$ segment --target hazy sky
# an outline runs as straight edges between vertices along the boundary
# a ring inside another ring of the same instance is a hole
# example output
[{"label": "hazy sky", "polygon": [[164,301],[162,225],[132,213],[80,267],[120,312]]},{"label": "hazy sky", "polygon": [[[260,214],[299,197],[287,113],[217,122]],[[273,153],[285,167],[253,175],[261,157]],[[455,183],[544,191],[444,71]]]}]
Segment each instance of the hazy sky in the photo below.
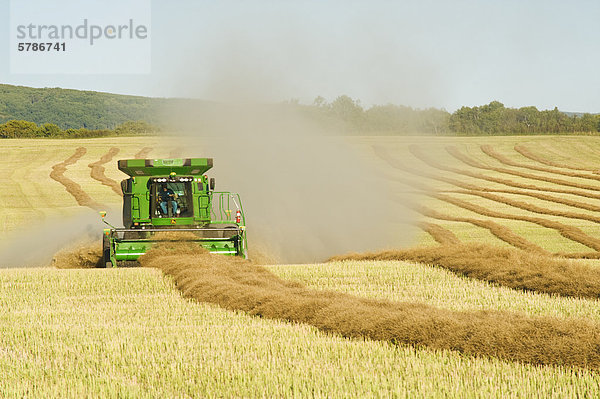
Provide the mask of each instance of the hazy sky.
[{"label": "hazy sky", "polygon": [[[360,99],[363,105],[394,103],[420,107],[443,107],[451,111],[462,105],[478,105],[497,100],[514,107],[534,105],[541,109],[557,107],[566,111],[600,112],[600,1],[514,1],[510,0],[420,1],[152,1],[152,73],[142,75],[33,75],[11,74],[8,59],[9,37],[9,0],[0,0],[0,45],[4,50],[0,59],[0,82],[37,87],[61,87],[160,97],[193,97],[205,99],[279,101],[295,98],[308,103],[320,94],[330,101],[342,93]],[[54,0],[52,4],[60,8],[61,0]],[[14,0],[25,6],[28,0]]]}]

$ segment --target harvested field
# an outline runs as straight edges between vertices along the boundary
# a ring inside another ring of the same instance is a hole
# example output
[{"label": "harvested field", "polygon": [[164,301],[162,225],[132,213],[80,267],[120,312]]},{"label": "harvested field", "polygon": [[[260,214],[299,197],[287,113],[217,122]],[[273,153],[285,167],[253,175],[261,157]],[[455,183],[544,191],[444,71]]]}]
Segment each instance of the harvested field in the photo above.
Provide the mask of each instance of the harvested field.
[{"label": "harvested field", "polygon": [[[584,209],[596,212],[600,212],[600,206],[579,201],[566,199],[561,197],[535,192],[522,190],[500,189],[492,189],[473,184],[466,183],[463,181],[450,178],[432,173],[428,173],[421,170],[407,167],[397,160],[391,157],[383,147],[374,147],[376,153],[380,158],[384,160],[393,167],[411,174],[448,183],[455,186],[463,188],[471,191],[469,193],[480,192],[484,192],[512,194],[521,195],[570,206],[576,208]],[[390,176],[389,179],[398,181],[398,179]],[[467,191],[461,190],[455,192],[465,193]]]},{"label": "harvested field", "polygon": [[447,146],[446,149],[452,156],[470,166],[477,168],[490,170],[501,173],[509,174],[520,177],[536,180],[572,187],[595,191],[600,191],[600,186],[597,186],[579,183],[573,181],[548,177],[546,176],[531,174],[510,169],[488,166],[473,159],[460,152],[455,146]]},{"label": "harvested field", "polygon": [[119,148],[113,147],[97,161],[88,165],[91,169],[90,176],[94,179],[98,181],[102,184],[111,188],[117,195],[122,196],[121,188],[119,183],[112,179],[106,177],[105,173],[105,168],[103,165],[111,161],[119,152]]},{"label": "harvested field", "polygon": [[417,146],[411,146],[410,151],[414,156],[428,165],[438,169],[447,171],[462,175],[471,177],[512,187],[532,190],[549,192],[567,194],[595,199],[600,199],[600,194],[592,193],[586,191],[565,189],[550,187],[541,187],[533,184],[523,183],[517,181],[490,176],[480,173],[453,167],[446,166],[427,157],[421,152]]},{"label": "harvested field", "polygon": [[550,228],[558,231],[562,236],[587,246],[597,251],[600,251],[600,239],[593,238],[585,233],[580,229],[574,226],[568,225],[548,219],[536,217],[522,216],[497,212],[466,201],[443,194],[429,194],[436,198],[482,215],[497,218],[513,220],[518,220],[537,224],[543,227]]},{"label": "harvested field", "polygon": [[566,169],[588,171],[598,173],[600,170],[600,168],[592,168],[580,167],[569,164],[565,162],[558,162],[550,160],[536,154],[523,145],[516,144],[513,149],[525,157],[540,163],[547,165]]},{"label": "harvested field", "polygon": [[[439,212],[422,205],[413,204],[411,208],[422,215],[428,217],[435,219],[442,220],[468,223],[488,230],[495,236],[501,240],[517,248],[536,253],[548,253],[544,249],[532,243],[523,237],[516,234],[506,227],[493,221],[466,217],[453,216]],[[434,239],[443,244],[445,242],[440,242],[434,235]],[[426,231],[431,234],[429,230]]]},{"label": "harvested field", "polygon": [[74,154],[65,160],[53,166],[50,173],[50,177],[64,186],[66,191],[70,193],[79,205],[88,207],[95,210],[99,210],[102,206],[91,198],[81,187],[79,184],[64,176],[64,173],[69,165],[75,164],[87,151],[84,147],[79,147],[75,150]]},{"label": "harvested field", "polygon": [[[0,373],[0,391],[7,397],[59,397],[66,398],[99,397],[288,397],[306,389],[318,397],[341,397],[351,391],[362,397],[385,395],[404,397],[425,390],[433,396],[474,397],[483,393],[495,396],[503,391],[529,397],[558,395],[568,397],[584,391],[593,396],[600,395],[598,370],[551,366],[541,367],[494,358],[465,356],[455,351],[436,351],[370,340],[350,340],[335,334],[326,334],[309,325],[249,316],[243,312],[231,312],[212,305],[183,299],[169,277],[162,277],[161,271],[145,268],[128,268],[111,270],[64,270],[48,269],[0,271],[0,304],[3,320],[13,321],[0,324]],[[300,281],[315,290],[328,289],[372,299],[427,303],[434,307],[468,311],[496,308],[511,312],[568,320],[586,318],[600,323],[596,302],[518,292],[459,277],[442,269],[406,262],[356,262],[348,261],[313,265],[275,265],[268,268],[283,278]],[[14,360],[19,356],[27,356],[28,362]],[[122,381],[144,381],[144,385]],[[48,368],[47,364],[62,365]]]},{"label": "harvested field", "polygon": [[421,248],[363,254],[352,254],[333,257],[330,261],[358,260],[379,261],[388,261],[393,260],[412,261],[439,266],[468,277],[486,281],[515,289],[532,291],[549,294],[555,294],[570,297],[579,297],[593,299],[600,299],[600,269],[577,264],[570,260],[553,258],[542,254],[533,254],[529,252],[506,248],[499,248],[481,244],[475,244],[467,245],[463,244],[433,248]]},{"label": "harvested field", "polygon": [[[598,252],[600,249],[600,240],[587,235],[579,228],[561,223],[553,220],[536,217],[511,214],[491,210],[484,207],[440,192],[436,192],[426,185],[403,179],[398,179],[404,184],[409,185],[422,191],[423,194],[457,206],[481,215],[501,219],[518,220],[532,223],[558,231],[562,236],[587,246]],[[477,192],[465,192],[465,193],[489,198],[513,206],[525,209],[530,208],[521,203],[487,193]],[[459,221],[467,221],[472,224],[475,219],[469,218],[453,218],[450,220]],[[549,215],[549,211],[537,207],[533,208]],[[526,246],[532,251],[535,246],[530,246],[527,242]],[[525,249],[522,244],[516,246],[520,248]],[[424,213],[423,208],[419,212]],[[588,215],[577,215],[583,217]],[[436,218],[440,218],[438,213]],[[427,213],[431,214],[431,210]],[[563,216],[558,214],[555,216]],[[513,238],[511,241],[515,242]]]},{"label": "harvested field", "polygon": [[537,166],[512,160],[512,159],[506,156],[501,155],[494,151],[493,147],[489,145],[483,145],[479,148],[486,154],[504,164],[507,165],[545,172],[567,176],[594,180],[596,181],[600,181],[600,176],[585,174],[566,170],[560,170],[560,169]]},{"label": "harvested field", "polygon": [[[362,397],[385,396],[407,397],[426,389],[434,396],[472,397],[479,396],[573,397],[583,392],[593,397],[600,395],[598,348],[600,321],[597,292],[598,244],[596,237],[600,191],[525,177],[468,165],[458,168],[459,161],[444,149],[451,145],[478,165],[496,165],[510,159],[500,168],[522,172],[526,162],[544,178],[556,175],[578,186],[586,173],[563,168],[564,174],[526,161],[513,148],[525,139],[528,148],[549,148],[554,160],[581,153],[581,145],[600,149],[600,140],[585,136],[577,148],[559,137],[434,138],[374,137],[349,139],[380,169],[398,202],[387,211],[401,233],[407,224],[420,227],[418,240],[437,246],[361,255],[355,259],[308,265],[283,265],[255,250],[261,246],[250,242],[251,255],[266,267],[243,262],[225,266],[193,251],[182,256],[158,254],[151,260],[167,272],[166,278],[151,268],[86,270],[100,258],[99,243],[63,251],[54,257],[54,266],[69,269],[0,270],[0,336],[0,390],[9,397],[78,397],[241,397],[262,396],[285,397],[308,391],[325,398],[353,392]],[[118,159],[154,157],[205,156],[184,153],[153,138],[5,141],[8,154],[17,150],[22,157],[10,158],[30,211],[47,213],[73,196],[49,177],[53,164],[93,200],[119,209],[120,199],[109,185],[100,183],[89,171],[94,168],[115,183],[124,178],[114,165]],[[15,201],[0,206],[0,225],[11,230],[25,224]],[[32,142],[48,150],[46,156],[27,155]],[[72,204],[56,210],[55,215],[68,215],[79,207]],[[182,300],[173,283],[188,297],[207,303]],[[493,146],[494,160],[481,149]],[[489,249],[488,242],[505,247]],[[591,158],[577,165],[593,165]],[[25,355],[28,362],[14,360]],[[88,151],[77,155],[79,146]]]},{"label": "harvested field", "polygon": [[[365,338],[434,349],[451,350],[474,356],[493,356],[503,359],[543,365],[557,364],[600,369],[600,325],[580,320],[567,321],[548,318],[534,318],[503,312],[453,312],[420,304],[368,300],[339,293],[309,290],[297,283],[283,280],[263,268],[242,260],[211,255],[207,251],[191,248],[180,243],[164,242],[139,259],[142,266],[158,268],[172,277],[184,296],[203,302],[213,303],[231,310],[238,310],[261,317],[310,324],[325,332],[339,334],[351,338]],[[179,255],[167,255],[174,252]]]}]

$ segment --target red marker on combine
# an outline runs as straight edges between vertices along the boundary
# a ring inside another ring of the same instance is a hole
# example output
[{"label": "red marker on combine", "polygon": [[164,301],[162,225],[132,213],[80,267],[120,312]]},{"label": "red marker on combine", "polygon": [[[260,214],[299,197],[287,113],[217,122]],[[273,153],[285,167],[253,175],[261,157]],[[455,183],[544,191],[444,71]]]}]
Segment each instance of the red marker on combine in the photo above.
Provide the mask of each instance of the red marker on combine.
[{"label": "red marker on combine", "polygon": [[236,223],[241,223],[241,211],[238,209],[236,212]]}]

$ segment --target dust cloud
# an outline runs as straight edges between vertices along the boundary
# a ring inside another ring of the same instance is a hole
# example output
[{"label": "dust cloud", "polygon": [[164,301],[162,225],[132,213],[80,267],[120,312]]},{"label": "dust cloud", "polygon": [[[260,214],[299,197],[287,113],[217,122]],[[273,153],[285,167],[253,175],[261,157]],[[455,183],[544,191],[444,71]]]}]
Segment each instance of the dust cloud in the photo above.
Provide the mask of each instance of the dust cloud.
[{"label": "dust cloud", "polygon": [[189,134],[183,139],[186,143],[185,156],[204,156],[214,158],[214,168],[208,173],[217,179],[216,191],[240,192],[247,219],[249,246],[275,256],[279,261],[290,263],[320,261],[332,255],[345,252],[399,247],[411,241],[413,232],[409,227],[400,228],[392,222],[402,216],[403,208],[393,201],[386,182],[376,174],[366,160],[346,138],[328,132],[301,113],[298,108],[283,104],[273,105],[247,104],[214,104],[200,116],[197,111],[180,109],[176,118],[179,124],[186,123]]},{"label": "dust cloud", "polygon": [[27,228],[22,228],[3,239],[0,243],[0,268],[17,268],[50,266],[54,255],[59,251],[68,248],[78,248],[88,245],[96,245],[100,249],[103,224],[98,213],[91,211],[85,211],[75,215],[58,218],[49,218],[41,224],[33,224]]}]

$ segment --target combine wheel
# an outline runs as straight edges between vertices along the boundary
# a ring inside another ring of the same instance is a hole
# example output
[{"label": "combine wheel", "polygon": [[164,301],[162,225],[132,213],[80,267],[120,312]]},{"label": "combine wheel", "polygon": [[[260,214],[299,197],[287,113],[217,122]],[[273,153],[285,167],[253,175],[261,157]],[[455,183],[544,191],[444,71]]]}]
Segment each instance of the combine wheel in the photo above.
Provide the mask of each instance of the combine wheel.
[{"label": "combine wheel", "polygon": [[112,267],[112,263],[110,260],[110,242],[108,236],[104,235],[103,236],[102,257],[101,264],[98,266],[107,268]]}]

